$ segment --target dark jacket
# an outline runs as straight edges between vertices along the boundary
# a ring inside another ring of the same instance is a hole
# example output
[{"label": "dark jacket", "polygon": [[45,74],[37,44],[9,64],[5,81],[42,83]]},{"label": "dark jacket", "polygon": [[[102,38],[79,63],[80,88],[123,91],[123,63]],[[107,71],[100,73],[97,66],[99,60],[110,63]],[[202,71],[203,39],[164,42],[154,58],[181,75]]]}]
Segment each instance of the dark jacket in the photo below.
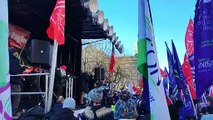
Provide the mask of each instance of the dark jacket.
[{"label": "dark jacket", "polygon": [[25,113],[21,115],[21,117],[17,120],[41,120],[44,116],[44,109],[42,107],[38,106],[34,106],[34,107],[30,109]]},{"label": "dark jacket", "polygon": [[56,103],[51,109],[48,113],[45,114],[45,118],[49,119],[49,118],[53,116],[57,113],[61,111],[62,109],[63,104],[61,103]]},{"label": "dark jacket", "polygon": [[180,120],[180,114],[179,109],[183,106],[183,102],[179,100],[178,100],[173,104],[169,105],[169,111],[171,119],[172,120]]},{"label": "dark jacket", "polygon": [[113,115],[113,113],[111,109],[109,108],[104,107],[100,106],[92,106],[94,107],[89,107],[85,108],[85,110],[81,116],[80,114],[81,119],[84,120],[114,120]]},{"label": "dark jacket", "polygon": [[68,108],[64,108],[62,109],[58,112],[52,117],[51,116],[50,120],[79,120],[74,116],[74,112],[70,109]]},{"label": "dark jacket", "polygon": [[[12,49],[10,50],[9,51],[9,60],[10,68],[9,69],[10,75],[22,74],[22,70],[20,66],[19,61],[16,57],[13,56],[13,53],[16,52]],[[22,82],[21,81],[21,77],[12,77],[10,78],[11,84],[21,84]]]}]

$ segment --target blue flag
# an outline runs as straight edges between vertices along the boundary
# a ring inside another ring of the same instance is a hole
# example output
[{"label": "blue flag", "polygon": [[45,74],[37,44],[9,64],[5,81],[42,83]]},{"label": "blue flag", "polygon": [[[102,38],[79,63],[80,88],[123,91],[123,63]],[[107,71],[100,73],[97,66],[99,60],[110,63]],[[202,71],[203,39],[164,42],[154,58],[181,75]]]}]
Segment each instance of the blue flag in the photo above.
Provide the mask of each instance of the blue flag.
[{"label": "blue flag", "polygon": [[181,64],[177,53],[176,48],[172,40],[172,50],[173,54],[174,68],[174,73],[176,80],[176,81],[178,85],[179,89],[182,89],[185,93],[186,84],[182,69],[182,65]]},{"label": "blue flag", "polygon": [[[169,97],[170,93],[169,89],[170,91],[169,86],[170,88],[168,76],[164,77],[163,78],[163,82],[164,90],[167,97],[168,95]],[[165,69],[166,69],[166,68],[165,67]]]},{"label": "blue flag", "polygon": [[175,67],[174,65],[175,77],[178,82],[179,80],[179,85],[182,90],[182,95],[184,96],[181,96],[182,100],[184,103],[184,107],[180,110],[181,118],[181,119],[185,120],[185,118],[189,116],[189,117],[194,116],[195,116],[195,112],[193,107],[193,103],[191,98],[189,90],[187,86],[185,77],[182,70],[182,66],[181,66],[179,58],[177,53],[176,48],[173,41],[172,41],[173,57],[174,63]]},{"label": "blue flag", "polygon": [[169,73],[166,69],[166,72],[168,75],[170,82],[170,96],[173,101],[175,101],[179,99],[180,99],[180,94],[178,90],[178,88],[174,74],[174,71],[173,66],[174,68],[173,55],[171,53],[170,49],[169,49],[167,44],[165,41],[167,53],[167,59],[168,61]]}]

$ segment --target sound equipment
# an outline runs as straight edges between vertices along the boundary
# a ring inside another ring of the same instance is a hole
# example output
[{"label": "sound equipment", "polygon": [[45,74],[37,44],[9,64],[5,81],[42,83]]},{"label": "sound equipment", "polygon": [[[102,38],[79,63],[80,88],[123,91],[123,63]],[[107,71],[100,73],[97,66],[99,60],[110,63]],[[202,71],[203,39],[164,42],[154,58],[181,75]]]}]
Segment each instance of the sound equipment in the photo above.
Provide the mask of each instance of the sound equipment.
[{"label": "sound equipment", "polygon": [[95,68],[95,80],[104,80],[105,78],[105,72],[104,68],[98,67],[99,68]]},{"label": "sound equipment", "polygon": [[50,65],[51,64],[52,50],[52,46],[50,42],[51,41],[40,40],[36,39],[32,39],[31,41],[30,54],[30,61],[31,63],[40,64],[46,64]]}]

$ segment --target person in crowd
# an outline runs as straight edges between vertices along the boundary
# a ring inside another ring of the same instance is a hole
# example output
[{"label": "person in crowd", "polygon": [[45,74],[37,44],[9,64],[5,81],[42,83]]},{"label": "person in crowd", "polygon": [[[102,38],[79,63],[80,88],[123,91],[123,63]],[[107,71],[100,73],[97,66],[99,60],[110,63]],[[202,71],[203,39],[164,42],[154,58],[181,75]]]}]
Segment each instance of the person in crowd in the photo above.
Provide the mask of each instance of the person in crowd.
[{"label": "person in crowd", "polygon": [[211,96],[207,96],[206,99],[207,103],[209,106],[213,106],[213,97]]},{"label": "person in crowd", "polygon": [[51,109],[47,114],[46,112],[45,118],[47,118],[47,119],[54,115],[55,113],[59,112],[62,108],[64,100],[64,97],[63,96],[59,96],[58,100],[56,102],[52,107]]},{"label": "person in crowd", "polygon": [[120,94],[120,97],[118,101],[116,102],[115,107],[114,117],[116,120],[121,119],[133,119],[137,120],[135,119],[139,116],[138,115],[136,107],[136,103],[135,102],[131,97],[130,93],[126,90],[122,90]]},{"label": "person in crowd", "polygon": [[207,104],[206,105],[208,106],[201,108],[202,114],[205,114],[203,115],[208,114],[213,114],[213,97],[211,96],[207,96],[206,98]]},{"label": "person in crowd", "polygon": [[213,114],[206,114],[208,115],[203,115],[200,120],[213,120]]},{"label": "person in crowd", "polygon": [[172,120],[180,120],[180,119],[179,115],[180,117],[179,109],[183,106],[183,102],[181,100],[177,100],[177,101],[170,105],[169,106],[169,111],[171,119]]},{"label": "person in crowd", "polygon": [[78,116],[82,119],[80,120],[114,120],[113,115],[113,113],[111,109],[109,108],[103,107],[103,105],[101,104],[103,96],[103,89],[101,88],[96,88],[92,89],[88,94],[88,98],[90,103],[90,106],[86,107],[82,114],[81,114]]},{"label": "person in crowd", "polygon": [[76,105],[76,103],[74,99],[72,98],[66,98],[64,101],[63,105],[61,110],[56,113],[55,115],[50,118],[50,120],[79,120],[74,116],[74,112]]},{"label": "person in crowd", "polygon": [[[22,70],[20,65],[19,62],[19,55],[16,49],[14,48],[10,49],[9,50],[9,62],[10,66],[9,71],[10,75],[22,74]],[[20,77],[10,77],[11,88],[11,92],[21,92],[22,78]],[[14,116],[18,111],[19,104],[21,99],[21,95],[12,95],[12,112]]]},{"label": "person in crowd", "polygon": [[54,92],[56,95],[56,97],[60,97],[59,96],[63,95],[66,83],[66,82],[69,78],[67,76],[67,72],[66,74],[67,67],[65,65],[61,65],[56,71],[55,79],[54,86]]},{"label": "person in crowd", "polygon": [[84,72],[86,73],[82,73],[80,77],[80,80],[78,82],[79,86],[78,90],[80,94],[79,98],[80,96],[80,105],[84,105],[85,104],[84,97],[85,94],[88,93],[89,89],[89,77],[88,73]]}]

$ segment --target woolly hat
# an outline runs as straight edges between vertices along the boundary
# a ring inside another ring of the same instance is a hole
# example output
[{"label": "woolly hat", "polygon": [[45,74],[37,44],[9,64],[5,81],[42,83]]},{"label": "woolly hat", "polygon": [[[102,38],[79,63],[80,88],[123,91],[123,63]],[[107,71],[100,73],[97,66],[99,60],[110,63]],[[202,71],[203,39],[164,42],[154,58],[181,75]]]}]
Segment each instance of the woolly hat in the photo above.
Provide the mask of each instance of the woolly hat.
[{"label": "woolly hat", "polygon": [[67,98],[64,100],[63,107],[64,108],[70,108],[75,109],[76,103],[74,99],[72,98]]},{"label": "woolly hat", "polygon": [[88,98],[92,100],[93,102],[100,103],[102,100],[103,96],[103,92],[102,91],[104,90],[97,88],[93,89],[88,93]]},{"label": "woolly hat", "polygon": [[62,65],[61,64],[60,69],[62,69],[66,71],[67,69],[68,68],[64,65]]},{"label": "woolly hat", "polygon": [[120,94],[120,99],[126,101],[131,98],[130,93],[126,90],[122,90]]}]

